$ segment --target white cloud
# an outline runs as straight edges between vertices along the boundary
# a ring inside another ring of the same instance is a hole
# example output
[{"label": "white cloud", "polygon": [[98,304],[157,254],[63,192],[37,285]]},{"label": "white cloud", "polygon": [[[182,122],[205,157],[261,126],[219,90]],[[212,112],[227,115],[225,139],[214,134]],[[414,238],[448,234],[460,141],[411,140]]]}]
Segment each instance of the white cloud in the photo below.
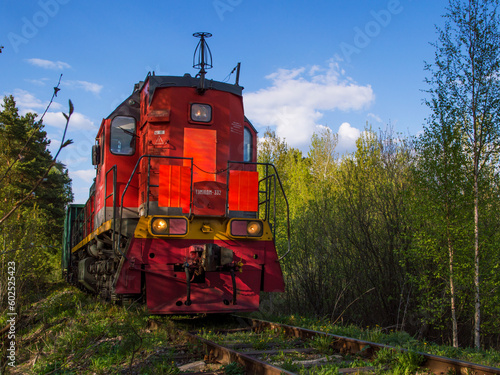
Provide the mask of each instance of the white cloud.
[{"label": "white cloud", "polygon": [[361,134],[361,130],[354,128],[347,122],[343,122],[340,126],[338,131],[339,139],[343,141],[344,142],[351,144],[355,144],[357,139],[358,139]]},{"label": "white cloud", "polygon": [[275,127],[278,136],[286,139],[287,143],[295,147],[307,145],[325,112],[337,110],[345,111],[352,110],[359,110],[370,105],[374,99],[374,94],[370,85],[362,86],[345,77],[343,72],[336,63],[331,62],[327,69],[314,66],[306,72],[306,68],[300,68],[291,70],[280,69],[266,77],[272,81],[272,86],[244,96],[247,116],[257,125]]},{"label": "white cloud", "polygon": [[73,88],[78,89],[82,89],[85,91],[90,92],[96,95],[99,95],[103,87],[103,86],[96,83],[78,80],[79,81],[62,81],[63,85]]},{"label": "white cloud", "polygon": [[25,81],[34,85],[41,86],[45,86],[46,84],[49,80],[48,78],[42,78],[40,79],[25,79]]},{"label": "white cloud", "polygon": [[74,112],[71,117],[70,120],[70,127],[75,130],[77,129],[80,130],[88,130],[92,129],[96,130],[96,128],[93,121],[92,122],[89,118],[82,114],[78,112]]},{"label": "white cloud", "polygon": [[16,102],[17,106],[20,110],[22,112],[28,111],[28,109],[45,109],[49,102],[44,103],[29,92],[25,90],[19,89],[15,89],[13,95]]},{"label": "white cloud", "polygon": [[72,67],[68,64],[64,62],[60,61],[53,61],[36,58],[32,58],[25,60],[29,63],[35,66],[37,66],[46,69],[50,69],[57,70],[68,69]]},{"label": "white cloud", "polygon": [[375,122],[382,123],[382,119],[377,115],[372,113],[368,113],[367,116],[369,118],[373,119]]},{"label": "white cloud", "polygon": [[[28,91],[20,89],[15,89],[13,95],[21,115],[24,115],[29,112],[36,113],[38,114],[37,120],[39,120],[41,115],[45,110],[49,102],[43,102]],[[43,119],[43,124],[46,126],[51,126],[56,128],[63,129],[66,123],[66,120],[61,111],[56,112],[53,110],[61,110],[67,113],[68,108],[64,108],[60,103],[52,102],[50,109],[45,115]],[[93,121],[83,114],[75,111],[70,118],[69,130],[72,131],[95,131],[97,129]]]},{"label": "white cloud", "polygon": [[356,141],[361,134],[361,130],[352,127],[349,123],[345,122],[340,125],[338,132],[338,139],[339,139],[338,143],[339,147],[343,150],[349,150],[351,151],[355,149],[356,145]]},{"label": "white cloud", "polygon": [[[82,130],[95,129],[94,123],[89,118],[82,114],[78,112],[74,112],[70,118],[69,127],[70,130]],[[58,128],[63,128],[66,124],[66,120],[62,113],[63,112],[47,112],[44,118],[44,124],[50,126]]]},{"label": "white cloud", "polygon": [[76,177],[84,181],[90,185],[93,181],[93,180],[96,176],[96,170],[92,168],[93,169],[70,171],[70,176],[73,180]]},{"label": "white cloud", "polygon": [[[89,155],[86,156],[74,155],[74,150],[75,148],[70,145],[66,149],[66,154],[63,154],[61,160],[66,166],[71,167],[81,165],[81,163],[85,163],[90,166],[90,160]],[[71,154],[69,156],[65,155],[67,154]]]},{"label": "white cloud", "polygon": [[66,124],[66,120],[62,113],[63,112],[47,112],[45,116],[43,121],[45,126],[52,126],[58,128],[64,128],[65,124]]},{"label": "white cloud", "polygon": [[[13,93],[17,108],[19,108],[20,114],[24,115],[29,112],[36,113],[40,115],[44,112],[48,105],[49,101],[44,102],[39,99],[29,92],[25,90],[19,89],[15,89]],[[52,102],[50,109],[59,109],[63,107],[57,102]]]}]

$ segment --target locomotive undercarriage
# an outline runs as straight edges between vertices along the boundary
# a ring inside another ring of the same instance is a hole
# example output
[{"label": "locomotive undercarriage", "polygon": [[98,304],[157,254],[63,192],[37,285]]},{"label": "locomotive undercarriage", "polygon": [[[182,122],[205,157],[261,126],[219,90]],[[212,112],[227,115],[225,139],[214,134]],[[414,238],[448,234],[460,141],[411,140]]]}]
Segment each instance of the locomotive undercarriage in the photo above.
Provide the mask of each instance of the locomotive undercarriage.
[{"label": "locomotive undercarriage", "polygon": [[126,252],[126,248],[129,242],[136,224],[137,220],[126,219],[126,224],[123,231],[124,235],[120,235],[120,249],[113,250],[113,243],[118,241],[118,233],[111,229],[97,235],[84,246],[72,254],[71,261],[71,270],[68,274],[68,281],[76,286],[83,291],[97,295],[106,300],[120,301],[126,298],[133,297],[137,298],[139,296],[117,296],[114,292],[113,284],[118,274]]}]

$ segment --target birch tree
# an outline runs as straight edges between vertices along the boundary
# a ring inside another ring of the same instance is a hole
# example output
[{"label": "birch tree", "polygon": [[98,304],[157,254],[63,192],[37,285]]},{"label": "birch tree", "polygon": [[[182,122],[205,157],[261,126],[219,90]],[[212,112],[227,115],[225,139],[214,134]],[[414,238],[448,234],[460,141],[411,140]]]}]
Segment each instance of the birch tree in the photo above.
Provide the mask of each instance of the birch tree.
[{"label": "birch tree", "polygon": [[[473,241],[471,248],[474,254],[474,346],[480,348],[481,320],[481,259],[482,255],[480,225],[482,219],[480,209],[480,201],[483,192],[480,188],[480,182],[483,175],[496,160],[500,150],[500,38],[498,8],[499,0],[450,0],[445,17],[446,21],[443,29],[438,28],[438,40],[434,45],[436,50],[434,63],[426,66],[431,75],[427,81],[430,86],[429,92],[432,98],[428,103],[434,114],[457,127],[462,139],[464,157],[473,198]],[[441,105],[435,107],[436,98]]]},{"label": "birch tree", "polygon": [[[459,347],[458,330],[458,305],[457,300],[463,297],[456,292],[463,289],[458,287],[461,273],[457,271],[457,264],[464,262],[461,254],[466,253],[463,244],[467,244],[468,233],[470,198],[467,179],[463,169],[465,162],[461,134],[454,121],[449,121],[444,117],[447,111],[441,111],[443,98],[435,98],[431,104],[436,113],[429,119],[429,123],[418,140],[416,148],[417,154],[415,169],[413,175],[414,206],[413,210],[417,225],[415,229],[413,247],[416,251],[412,254],[414,263],[422,265],[417,272],[420,302],[427,314],[426,320],[431,320],[435,323],[446,318],[448,311],[451,315],[453,347]],[[449,306],[441,300],[443,294],[449,295]],[[429,306],[434,306],[434,311],[429,311]]]}]

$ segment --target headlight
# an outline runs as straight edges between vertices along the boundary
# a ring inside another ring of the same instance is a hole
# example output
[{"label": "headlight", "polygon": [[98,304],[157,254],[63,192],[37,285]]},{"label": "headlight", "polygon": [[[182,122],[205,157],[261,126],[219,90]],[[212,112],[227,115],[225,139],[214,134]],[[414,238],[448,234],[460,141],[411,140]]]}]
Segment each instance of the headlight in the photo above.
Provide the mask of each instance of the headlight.
[{"label": "headlight", "polygon": [[168,225],[167,220],[166,220],[162,218],[154,218],[151,224],[152,233],[161,235],[168,234]]},{"label": "headlight", "polygon": [[167,236],[182,236],[187,234],[188,230],[188,223],[186,218],[181,217],[177,218],[165,217],[153,217],[150,223],[150,232],[152,235]]},{"label": "headlight", "polygon": [[210,122],[212,119],[212,109],[210,105],[206,104],[192,104],[191,107],[191,119],[192,121],[201,122]]},{"label": "headlight", "polygon": [[237,220],[231,220],[229,230],[230,228],[230,235],[238,237],[261,237],[263,234],[263,225],[262,221],[258,220],[241,220],[235,219]]},{"label": "headlight", "polygon": [[257,221],[252,221],[247,224],[247,232],[249,236],[260,236],[262,232],[262,223]]}]

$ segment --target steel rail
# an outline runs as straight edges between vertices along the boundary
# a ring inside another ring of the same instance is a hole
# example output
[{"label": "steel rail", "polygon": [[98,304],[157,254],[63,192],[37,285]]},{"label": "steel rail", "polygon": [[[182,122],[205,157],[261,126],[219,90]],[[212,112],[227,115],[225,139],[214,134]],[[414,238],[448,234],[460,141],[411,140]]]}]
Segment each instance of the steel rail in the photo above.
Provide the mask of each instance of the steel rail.
[{"label": "steel rail", "polygon": [[226,365],[232,362],[240,363],[245,369],[245,374],[266,375],[279,375],[284,374],[293,375],[294,373],[285,370],[279,367],[270,364],[253,357],[229,348],[225,347],[214,342],[203,338],[197,335],[183,330],[179,330],[179,333],[186,336],[192,343],[199,343],[204,346],[209,360],[215,360]]},{"label": "steel rail", "polygon": [[[283,330],[287,335],[302,338],[311,338],[317,336],[323,336],[332,338],[333,347],[342,354],[354,354],[362,351],[364,355],[371,356],[379,350],[383,348],[404,352],[408,350],[387,345],[327,333],[293,326],[270,322],[262,320],[236,316],[237,320],[244,321],[255,330],[266,328]],[[424,357],[425,361],[422,367],[430,369],[434,374],[441,374],[455,371],[456,374],[464,374],[473,373],[476,375],[500,375],[500,368],[492,367],[469,362],[420,352],[416,353]]]}]

